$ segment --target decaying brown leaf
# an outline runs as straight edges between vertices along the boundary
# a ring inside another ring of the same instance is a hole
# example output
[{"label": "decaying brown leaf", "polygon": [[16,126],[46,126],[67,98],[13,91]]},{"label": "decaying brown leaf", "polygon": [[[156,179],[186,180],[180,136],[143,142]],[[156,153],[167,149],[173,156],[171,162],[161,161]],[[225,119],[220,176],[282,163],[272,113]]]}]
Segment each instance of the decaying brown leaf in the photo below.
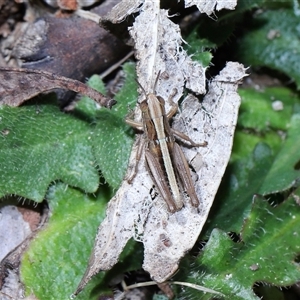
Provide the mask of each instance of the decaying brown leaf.
[{"label": "decaying brown leaf", "polygon": [[108,98],[99,92],[76,80],[74,80],[43,71],[27,69],[4,68],[0,66],[0,104],[5,104],[11,106],[18,106],[35,96],[41,93],[50,91],[57,88],[69,90],[85,95],[91,98],[101,105],[110,108],[116,103],[116,101]]}]

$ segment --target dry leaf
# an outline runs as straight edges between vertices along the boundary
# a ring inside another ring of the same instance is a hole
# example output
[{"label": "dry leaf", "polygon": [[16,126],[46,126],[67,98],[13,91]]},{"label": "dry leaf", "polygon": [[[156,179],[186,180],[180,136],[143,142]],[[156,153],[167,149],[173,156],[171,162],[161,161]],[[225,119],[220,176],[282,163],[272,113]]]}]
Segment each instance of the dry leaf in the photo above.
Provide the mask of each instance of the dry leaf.
[{"label": "dry leaf", "polygon": [[[148,271],[153,279],[158,282],[163,282],[172,276],[177,269],[179,261],[187,251],[192,248],[205,222],[230,156],[240,100],[237,90],[238,84],[246,74],[243,65],[229,62],[225,68],[210,84],[210,89],[203,102],[202,106],[195,97],[190,95],[184,100],[182,113],[175,120],[174,127],[189,135],[195,142],[208,141],[208,147],[191,150],[183,147],[182,148],[189,162],[200,153],[202,160],[202,166],[195,176],[195,188],[200,200],[199,208],[192,207],[187,199],[183,209],[173,214],[169,213],[161,196],[152,194],[153,183],[145,167],[143,157],[139,165],[138,174],[131,185],[125,180],[116,194],[110,201],[107,208],[106,217],[99,227],[94,247],[87,270],[75,294],[79,293],[93,275],[102,270],[109,270],[118,260],[119,256],[127,242],[132,237],[144,243],[145,252],[143,268]],[[130,162],[134,165],[136,156],[138,138],[131,154]]]},{"label": "dry leaf", "polygon": [[[160,1],[158,0],[153,1],[141,0],[124,0],[119,3],[113,7],[113,8],[104,19],[109,20],[113,23],[118,23],[123,21],[127,16],[131,14],[139,11],[141,5],[145,6],[145,4],[151,2],[150,4],[160,5]],[[232,10],[237,6],[237,0],[184,0],[186,8],[195,5],[201,13],[205,13],[210,16],[215,10],[219,11],[223,9],[227,9]]]},{"label": "dry leaf", "polygon": [[151,274],[152,279],[158,282],[163,282],[172,276],[177,269],[180,258],[193,247],[203,227],[230,157],[234,133],[240,102],[240,98],[237,92],[238,84],[246,74],[243,66],[237,63],[229,63],[209,85],[209,91],[203,101],[202,106],[194,96],[187,96],[182,105],[182,113],[174,120],[173,128],[185,133],[196,142],[207,141],[209,146],[203,148],[193,149],[182,148],[188,161],[192,161],[197,156],[201,155],[201,163],[202,167],[198,170],[195,183],[195,189],[200,201],[199,209],[192,207],[187,199],[185,207],[175,214],[169,214],[166,209],[162,209],[161,199],[154,202],[144,226],[143,241],[145,250],[143,268]]},{"label": "dry leaf", "polygon": [[129,15],[138,11],[139,10],[139,6],[143,3],[144,0],[125,0],[121,1],[112,8],[112,9],[105,17],[106,20],[110,20],[113,23],[117,23],[121,22]]},{"label": "dry leaf", "polygon": [[6,68],[0,67],[0,104],[4,104],[12,106],[19,106],[24,102],[41,93],[58,88],[70,90],[87,96],[91,98],[101,105],[110,108],[116,103],[116,101],[108,98],[99,92],[76,80],[74,80],[43,71],[27,69],[22,69]]},{"label": "dry leaf", "polygon": [[[174,100],[177,101],[182,95],[184,83],[186,83],[186,87],[199,94],[205,93],[205,68],[198,63],[192,60],[182,48],[181,44],[182,40],[179,26],[169,20],[167,11],[159,9],[159,1],[145,2],[139,15],[130,29],[130,33],[134,40],[135,44],[135,55],[138,60],[137,67],[137,73],[139,82],[146,92],[152,92],[153,88],[158,72],[162,72],[156,88],[156,93],[167,100],[174,88],[178,89]],[[144,93],[140,97],[145,98]]]},{"label": "dry leaf", "polygon": [[195,5],[196,5],[200,12],[202,13],[206,13],[207,15],[211,15],[214,11],[215,10],[220,11],[218,10],[227,9],[232,10],[236,7],[237,3],[237,0],[185,0],[185,7],[189,7]]}]

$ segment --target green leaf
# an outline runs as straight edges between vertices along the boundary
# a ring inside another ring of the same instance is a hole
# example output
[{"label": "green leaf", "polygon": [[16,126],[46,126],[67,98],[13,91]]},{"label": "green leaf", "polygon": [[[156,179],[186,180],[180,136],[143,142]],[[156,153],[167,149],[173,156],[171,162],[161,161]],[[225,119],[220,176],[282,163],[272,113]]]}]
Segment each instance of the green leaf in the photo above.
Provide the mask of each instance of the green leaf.
[{"label": "green leaf", "polygon": [[[238,123],[239,126],[257,131],[263,131],[265,132],[270,129],[281,130],[287,130],[289,123],[286,121],[290,119],[293,112],[293,108],[299,99],[294,95],[292,94],[290,90],[282,87],[274,87],[272,88],[266,88],[262,91],[258,91],[254,89],[240,89],[239,93],[242,99],[242,103],[240,109]],[[276,104],[280,106],[276,111]]]},{"label": "green leaf", "polygon": [[249,213],[251,206],[251,200],[254,194],[258,193],[261,185],[268,173],[274,159],[274,155],[271,148],[265,143],[260,142],[255,147],[253,151],[246,157],[228,165],[227,169],[213,205],[206,227],[206,232],[210,232],[215,228],[221,228],[226,231],[231,231],[238,232],[242,224],[244,219]]},{"label": "green leaf", "polygon": [[286,140],[278,154],[276,156],[270,168],[266,177],[262,183],[258,192],[264,195],[286,190],[295,185],[299,185],[300,177],[299,163],[300,161],[300,136],[299,132],[300,124],[300,114],[296,114],[291,118],[290,128],[288,131]]},{"label": "green leaf", "polygon": [[[260,194],[266,195],[285,191],[291,187],[298,184],[300,177],[300,172],[297,168],[297,164],[300,160],[299,147],[300,138],[299,131],[299,119],[300,115],[296,114],[292,119],[291,126],[287,134],[287,138],[284,142],[281,147],[273,141],[272,149],[268,144],[261,142],[255,145],[254,150],[250,153],[233,161],[229,164],[215,200],[210,215],[206,228],[210,232],[213,228],[217,227],[227,231],[238,231],[245,217],[248,213],[250,209],[250,200],[254,194]],[[253,136],[238,134],[237,138],[241,144],[247,145],[248,141],[240,137],[247,137],[253,145],[256,140]]]},{"label": "green leaf", "polygon": [[294,79],[299,89],[300,85],[300,77],[299,73],[300,65],[300,54],[299,50],[300,46],[299,33],[299,18],[292,9],[280,9],[276,10],[270,10],[254,15],[252,22],[249,20],[250,25],[248,29],[249,30],[239,41],[239,48],[238,50],[240,58],[245,65],[258,66],[265,66],[279,71]]},{"label": "green leaf", "polygon": [[[101,186],[96,195],[92,196],[84,194],[78,190],[68,187],[64,183],[59,183],[49,188],[46,199],[49,203],[50,217],[48,224],[37,235],[27,250],[22,259],[21,270],[20,270],[22,282],[26,288],[27,294],[33,293],[39,300],[45,300],[68,299],[75,290],[82,277],[87,266],[92,249],[98,226],[103,220],[105,216],[106,206],[107,201],[112,195],[112,191],[105,186]],[[101,272],[93,278],[76,299],[81,300],[99,299],[101,295],[112,295],[112,291],[109,287],[109,282],[125,272],[141,268],[143,255],[142,244],[134,241],[130,240],[123,251],[118,263],[108,272]]]},{"label": "green leaf", "polygon": [[214,48],[216,45],[205,38],[200,38],[197,31],[198,27],[192,31],[187,37],[186,40],[187,44],[184,47],[188,54],[192,56],[192,59],[197,61],[201,63],[203,67],[208,67],[211,62],[213,55],[209,52],[204,50],[212,48]]},{"label": "green leaf", "polygon": [[[275,208],[269,205],[267,201],[256,198],[253,203],[251,212],[248,216],[241,232],[241,241],[236,243],[232,241],[226,233],[218,229],[213,230],[209,240],[205,246],[204,250],[194,263],[191,271],[187,271],[188,277],[184,279],[189,283],[193,283],[213,289],[224,294],[226,299],[260,299],[253,292],[252,287],[255,282],[267,282],[272,285],[283,286],[291,285],[299,280],[300,276],[300,269],[298,265],[294,260],[296,256],[300,254],[299,233],[300,219],[299,206],[292,197]],[[201,292],[191,289],[186,290],[179,295],[185,299],[210,299],[210,295],[202,295]],[[295,197],[300,197],[300,190],[296,190]]]},{"label": "green leaf", "polygon": [[0,197],[9,194],[15,194],[38,202],[42,201],[49,184],[53,181],[60,179],[73,186],[78,187],[88,192],[94,192],[98,189],[99,176],[95,167],[90,139],[91,131],[89,124],[77,118],[74,115],[62,113],[55,104],[53,96],[48,96],[43,103],[30,105],[14,108],[15,107],[2,106],[0,110],[0,119],[1,117],[0,129],[1,133],[0,138],[1,149],[0,158]]},{"label": "green leaf", "polygon": [[244,163],[248,160],[257,144],[262,142],[269,146],[275,154],[280,147],[283,141],[281,135],[276,132],[272,131],[263,132],[262,134],[245,130],[236,131],[234,139],[233,151],[231,155],[230,162],[231,164],[236,162],[239,163]]},{"label": "green leaf", "polygon": [[[136,84],[134,80],[134,64],[126,64],[124,68],[126,81],[123,88],[117,98],[119,102],[112,111],[101,109],[91,100],[84,96],[72,113],[64,113],[56,106],[54,95],[45,97],[37,104],[32,100],[29,104],[17,108],[5,106],[0,106],[0,144],[1,148],[0,157],[0,197],[9,194],[15,194],[38,202],[42,201],[50,183],[56,180],[61,180],[72,186],[77,187],[89,193],[95,192],[99,184],[99,166],[106,180],[112,187],[117,188],[123,178],[127,165],[133,139],[133,131],[123,122],[127,109],[127,104],[136,101]],[[103,83],[99,80],[99,76],[94,76],[91,81],[94,88],[103,91]]]},{"label": "green leaf", "polygon": [[[88,196],[77,190],[68,187],[64,184],[60,183],[51,187],[47,195],[49,206],[51,213],[51,217],[47,225],[36,237],[23,257],[20,272],[28,295],[32,292],[41,300],[52,299],[69,299],[69,296],[73,293],[85,270],[91,251],[98,226],[105,216],[106,199],[111,196],[111,192],[103,186],[95,196]],[[99,284],[103,278],[104,274],[100,273],[77,298],[78,300],[99,299],[93,293],[93,289]]]},{"label": "green leaf", "polygon": [[[75,110],[75,114],[81,115],[83,114],[85,118],[90,119],[95,122],[97,112],[99,111],[98,106],[99,106],[95,101],[90,98],[86,96],[82,96],[78,102],[76,104]],[[103,82],[99,75],[95,74],[88,79],[87,84],[89,86],[105,95],[106,94],[106,90]]]},{"label": "green leaf", "polygon": [[185,39],[187,41],[187,45],[185,48],[190,55],[197,55],[204,52],[204,50],[209,49],[213,49],[223,44],[227,39],[231,35],[234,28],[234,22],[222,22],[211,19],[209,16],[203,16],[203,18],[198,22],[196,27],[192,31]]},{"label": "green leaf", "polygon": [[[282,193],[293,186],[297,186],[300,178],[299,163],[300,158],[299,149],[300,136],[299,131],[299,114],[292,115],[295,107],[300,100],[296,97],[291,95],[290,91],[284,88],[270,88],[259,92],[249,89],[240,89],[242,101],[238,123],[239,127],[235,134],[235,137],[232,156],[217,194],[206,225],[206,234],[210,233],[215,227],[221,228],[226,231],[238,231],[241,226],[251,207],[251,198],[256,194],[270,195],[271,194]],[[284,106],[282,111],[274,111],[271,104],[274,100],[280,100]]]},{"label": "green leaf", "polygon": [[291,3],[288,3],[288,1],[278,1],[260,0],[242,0],[237,2],[237,5],[234,11],[229,13],[232,14],[235,12],[242,13],[240,12],[248,11],[255,8],[264,8],[271,7],[269,8],[276,7],[280,8],[285,7],[291,7]]},{"label": "green leaf", "polygon": [[125,174],[128,163],[130,152],[133,142],[134,132],[130,126],[126,125],[124,120],[126,115],[128,112],[128,106],[135,105],[138,96],[137,91],[137,84],[135,80],[135,73],[134,69],[135,65],[133,63],[124,65],[123,69],[126,75],[124,85],[121,91],[117,94],[115,98],[119,103],[113,107],[111,111],[106,110],[99,111],[97,115],[97,122],[95,128],[95,132],[92,141],[94,149],[94,154],[97,162],[105,179],[113,188],[117,188],[120,184]]},{"label": "green leaf", "polygon": [[[95,102],[86,97],[82,97],[72,114],[62,114],[52,102],[48,106],[52,109],[48,112],[50,121],[57,115],[61,116],[61,129],[67,132],[74,127],[68,128],[64,122],[67,118],[73,119],[76,124],[83,124],[82,135],[78,135],[74,129],[75,142],[75,149],[84,135],[88,144],[92,169],[97,176],[95,182],[97,191],[96,196],[90,196],[79,190],[72,189],[61,183],[53,186],[49,189],[47,196],[51,212],[49,222],[45,228],[38,235],[30,246],[22,261],[21,276],[28,293],[33,293],[40,299],[68,299],[75,290],[86,268],[95,238],[97,228],[105,216],[106,202],[113,196],[112,191],[103,185],[98,189],[99,180],[96,165],[100,168],[111,188],[115,188],[120,183],[127,165],[127,160],[131,147],[133,133],[125,124],[123,120],[128,109],[127,103],[133,104],[136,100],[136,83],[134,79],[134,64],[125,64],[124,69],[126,78],[123,88],[116,97],[120,104],[111,111],[100,110]],[[77,299],[97,299],[101,295],[112,295],[112,291],[108,287],[108,281],[114,277],[126,271],[141,268],[142,260],[141,246],[131,240],[126,246],[120,258],[120,262],[109,272],[98,274],[87,286]],[[91,78],[93,87],[103,92],[103,85],[100,77],[96,75]],[[42,121],[36,119],[35,106],[24,107],[27,117],[30,110],[34,111],[31,118],[35,124],[39,125]],[[37,167],[42,171],[49,157],[46,154],[42,161],[37,161]],[[65,160],[52,167],[54,168],[66,168]],[[36,127],[27,129],[33,137],[36,133]],[[47,111],[48,107],[41,104],[39,113]],[[36,186],[32,185],[28,190],[35,191]],[[56,127],[51,127],[50,132],[55,131]],[[45,189],[50,182],[45,181]],[[133,252],[136,260],[131,259]],[[70,160],[70,165],[77,162]],[[116,164],[119,159],[125,160]],[[27,176],[34,178],[33,174]],[[44,114],[42,119],[46,119]],[[61,142],[61,138],[56,138]],[[84,152],[79,154],[84,156]],[[92,179],[87,176],[87,180]]]}]

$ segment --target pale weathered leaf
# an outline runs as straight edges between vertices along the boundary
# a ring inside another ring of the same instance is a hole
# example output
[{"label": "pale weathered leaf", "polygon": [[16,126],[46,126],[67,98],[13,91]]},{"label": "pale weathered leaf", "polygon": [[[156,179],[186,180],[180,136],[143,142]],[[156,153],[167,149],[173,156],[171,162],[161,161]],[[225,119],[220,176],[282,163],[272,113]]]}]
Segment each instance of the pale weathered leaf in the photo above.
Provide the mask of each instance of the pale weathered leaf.
[{"label": "pale weathered leaf", "polygon": [[124,0],[122,1],[121,1],[113,7],[111,11],[105,16],[105,19],[109,20],[114,23],[118,23],[123,21],[127,16],[139,10],[139,7],[143,1],[144,0]]},{"label": "pale weathered leaf", "polygon": [[[161,5],[159,0],[152,1],[142,0],[123,0],[113,7],[113,9],[106,15],[105,19],[109,20],[114,23],[122,22],[127,16],[140,10],[143,10],[144,8],[140,8],[141,4],[144,3],[144,5],[148,3],[157,5],[157,6]],[[194,5],[198,8],[201,13],[205,13],[210,16],[215,10],[219,11],[223,9],[227,9],[232,10],[237,6],[237,0],[185,0],[185,7],[189,7]]]},{"label": "pale weathered leaf", "polygon": [[201,13],[206,13],[207,15],[211,15],[214,11],[215,10],[220,11],[218,10],[226,9],[233,10],[237,4],[237,0],[185,0],[185,7],[189,7],[194,5],[198,6],[197,7]]},{"label": "pale weathered leaf", "polygon": [[[140,84],[148,94],[153,91],[155,81],[159,72],[161,73],[155,92],[167,100],[173,89],[177,89],[177,94],[174,100],[178,100],[182,95],[184,83],[186,83],[186,87],[199,94],[205,93],[205,68],[190,58],[182,47],[182,40],[179,26],[173,23],[168,17],[168,12],[159,8],[159,1],[147,1],[142,5],[142,10],[131,28],[130,33],[135,42],[135,55],[138,60],[137,69],[138,80]],[[146,96],[141,92],[141,98]]]},{"label": "pale weathered leaf", "polygon": [[[238,83],[245,75],[245,70],[243,66],[237,63],[229,63],[210,84],[210,89],[203,102],[202,107],[195,97],[188,95],[183,104],[183,110],[174,123],[175,128],[187,134],[196,142],[206,140],[209,144],[204,148],[187,149],[182,147],[188,160],[198,159],[202,157],[202,166],[194,176],[195,180],[195,188],[200,200],[200,206],[197,208],[190,206],[189,199],[185,199],[185,207],[174,214],[169,212],[163,199],[156,192],[151,179],[145,167],[143,154],[138,167],[138,174],[130,185],[125,179],[119,190],[109,203],[106,218],[99,227],[93,252],[88,267],[75,295],[82,289],[92,276],[102,270],[108,270],[117,262],[119,256],[128,240],[132,237],[144,243],[145,253],[143,268],[148,271],[153,279],[158,282],[163,282],[172,276],[177,269],[179,261],[187,251],[192,248],[205,222],[230,156],[240,100],[237,90]],[[135,163],[137,147],[140,137],[138,137],[131,154],[130,161],[132,167]]]}]

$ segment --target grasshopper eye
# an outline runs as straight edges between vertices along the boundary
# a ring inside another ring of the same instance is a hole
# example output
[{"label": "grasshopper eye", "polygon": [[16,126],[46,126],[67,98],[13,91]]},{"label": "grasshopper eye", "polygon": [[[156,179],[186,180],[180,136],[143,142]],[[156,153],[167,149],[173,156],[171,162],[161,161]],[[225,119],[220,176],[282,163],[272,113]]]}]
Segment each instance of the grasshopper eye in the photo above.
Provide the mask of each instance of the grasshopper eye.
[{"label": "grasshopper eye", "polygon": [[140,108],[142,112],[144,112],[148,110],[148,107],[147,100],[143,100],[140,104]]}]

